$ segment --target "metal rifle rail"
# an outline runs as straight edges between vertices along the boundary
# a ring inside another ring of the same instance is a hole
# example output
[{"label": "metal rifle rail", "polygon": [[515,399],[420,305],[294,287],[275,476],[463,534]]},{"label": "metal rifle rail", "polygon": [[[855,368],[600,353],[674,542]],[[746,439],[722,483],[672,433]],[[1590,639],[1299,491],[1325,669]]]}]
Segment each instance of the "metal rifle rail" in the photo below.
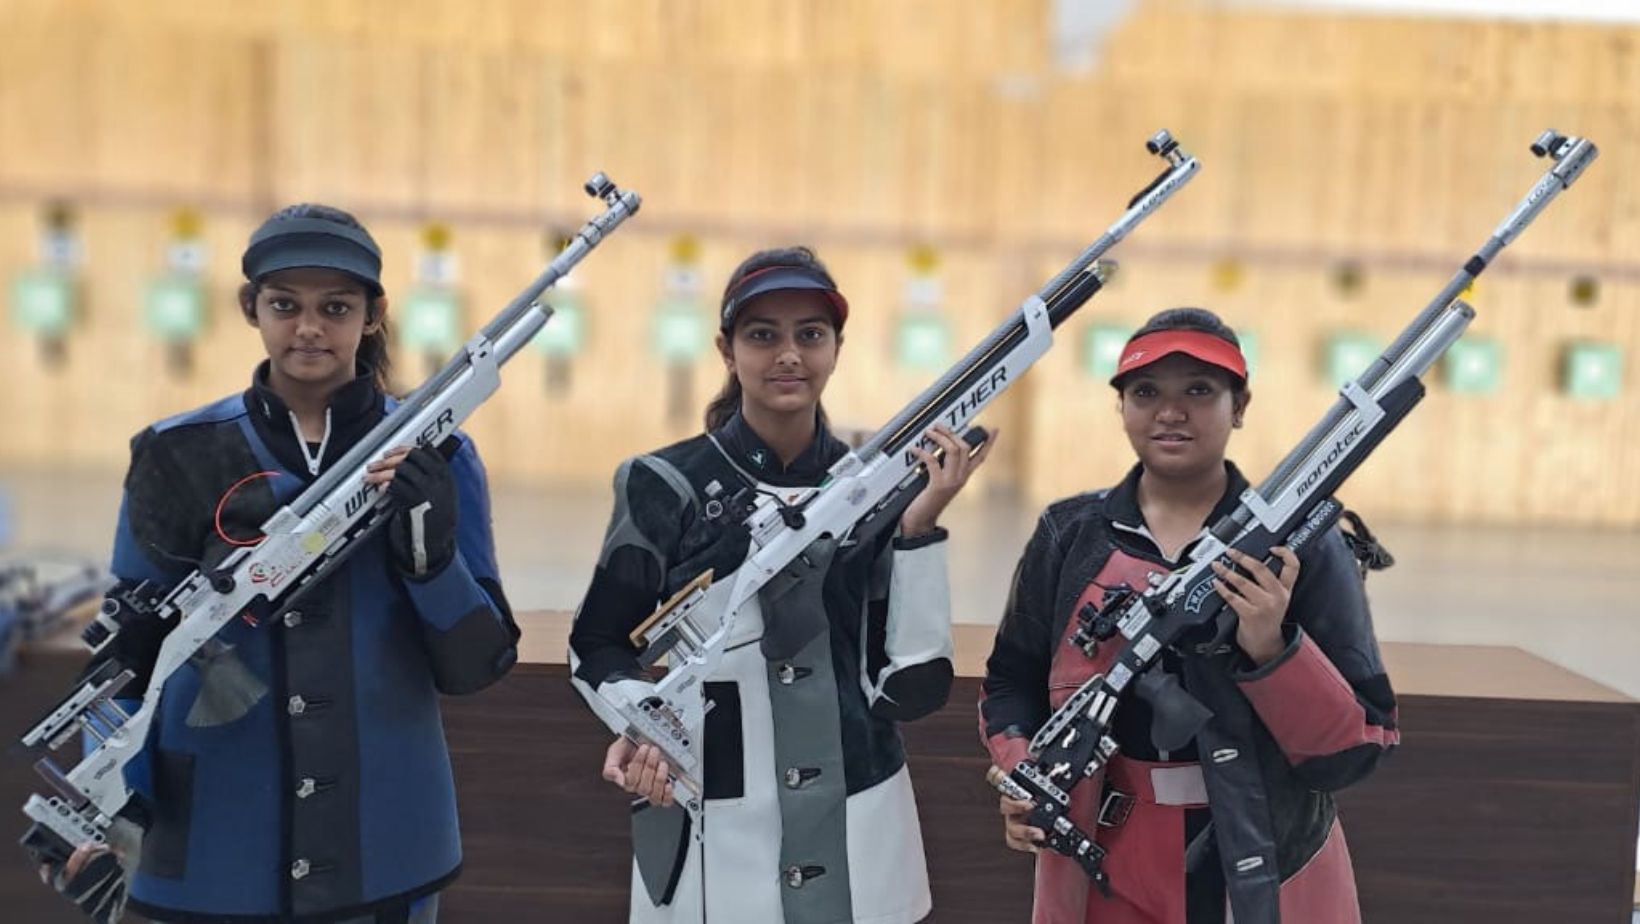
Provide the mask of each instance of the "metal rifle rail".
[{"label": "metal rifle rail", "polygon": [[139,708],[129,713],[113,701],[133,673],[110,660],[22,737],[22,745],[58,747],[84,731],[97,743],[73,770],[63,773],[48,756],[35,767],[58,794],[54,797],[31,796],[23,810],[34,822],[23,844],[41,856],[60,856],[83,844],[99,842],[132,795],[124,781],[124,766],[144,747],[166,680],[229,623],[240,618],[253,627],[278,616],[303,591],[337,567],[388,514],[387,491],[362,481],[367,465],[395,446],[436,446],[500,387],[499,368],[534,336],[549,319],[552,309],[540,301],[545,292],[642,206],[637,193],[620,190],[601,172],[586,183],[586,192],[604,203],[604,210],[584,224],[545,270],[429,380],[414,391],[327,472],[262,525],[263,538],[256,546],[237,549],[210,572],[196,570],[168,592],[145,584],[105,599],[104,610],[86,630],[86,640],[98,651],[116,640],[122,616],[160,620],[171,625],[161,644]]},{"label": "metal rifle rail", "polygon": [[[993,767],[987,777],[1000,792],[1033,803],[1029,823],[1048,832],[1048,847],[1075,859],[1096,885],[1108,887],[1102,868],[1103,850],[1067,816],[1072,788],[1080,781],[1097,775],[1118,751],[1109,733],[1112,717],[1122,698],[1168,647],[1189,640],[1212,638],[1198,647],[1212,651],[1235,631],[1234,617],[1214,588],[1213,562],[1233,565],[1226,553],[1231,547],[1271,564],[1270,549],[1280,542],[1297,552],[1328,532],[1343,510],[1333,494],[1424,396],[1421,376],[1460,338],[1475,312],[1457,296],[1536,218],[1551,200],[1579,177],[1599,153],[1591,141],[1548,131],[1532,145],[1533,154],[1552,159],[1552,165],[1489,238],[1377,359],[1358,378],[1343,385],[1340,399],[1258,487],[1244,491],[1236,508],[1204,531],[1192,546],[1186,563],[1142,592],[1125,593],[1097,611],[1082,611],[1070,642],[1091,657],[1099,644],[1120,634],[1126,642],[1107,672],[1089,679],[1047,720],[1029,744],[1028,757],[1008,771]],[[1178,727],[1200,729],[1201,713],[1191,714],[1189,695],[1153,683],[1149,697],[1159,713],[1184,716]]]},{"label": "metal rifle rail", "polygon": [[1055,330],[1101,288],[1111,267],[1099,258],[1174,194],[1199,171],[1200,163],[1163,130],[1147,141],[1147,149],[1167,163],[1163,171],[1131,201],[1122,215],[1092,244],[859,448],[834,463],[821,487],[796,507],[762,496],[742,521],[750,536],[749,555],[733,574],[716,581],[705,574],[679,592],[631,635],[646,666],[665,653],[668,671],[659,681],[620,680],[602,683],[588,701],[608,726],[636,742],[657,745],[673,773],[673,793],[697,820],[704,806],[701,796],[702,732],[708,708],[701,689],[727,650],[743,640],[737,614],[775,580],[784,588],[822,571],[830,556],[863,519],[896,503],[896,492],[915,490],[919,457],[909,450],[915,443],[931,450],[936,446],[926,434],[938,423],[958,433],[1051,347]]},{"label": "metal rifle rail", "polygon": [[[607,209],[584,224],[549,265],[462,349],[468,355],[493,353],[495,366],[506,362],[544,327],[552,313],[551,307],[540,302],[541,296],[574,268],[609,234],[640,209],[641,199],[635,192],[622,192],[601,172],[589,179],[584,188],[588,195],[605,201]],[[362,440],[291,506],[300,515],[350,476],[352,469],[359,468],[373,459],[372,447]],[[432,403],[458,379],[471,371],[459,355],[405,398],[395,416],[412,416]],[[479,362],[488,365],[488,356]]]},{"label": "metal rifle rail", "polygon": [[[1439,322],[1441,314],[1493,263],[1502,250],[1515,240],[1555,197],[1577,180],[1598,155],[1598,148],[1586,138],[1563,136],[1551,129],[1544,132],[1530,145],[1534,156],[1551,158],[1552,165],[1485,241],[1383,353],[1358,377],[1359,385],[1370,390],[1428,329]],[[1260,493],[1269,496],[1270,490],[1289,477],[1302,460],[1289,456],[1260,487]],[[1331,410],[1306,438],[1318,440],[1337,425],[1349,408],[1340,403]]]},{"label": "metal rifle rail", "polygon": [[1050,327],[1056,328],[1093,294],[1083,290],[1097,261],[1198,173],[1201,163],[1182,149],[1168,131],[1162,129],[1145,142],[1148,151],[1164,159],[1168,165],[1146,188],[1132,198],[1127,209],[1103,234],[1043,286],[1011,318],[996,329],[940,379],[888,423],[859,450],[860,459],[868,461],[880,453],[896,453],[938,421],[931,408],[953,390],[958,391],[988,357],[1012,348],[1030,335],[1030,310],[1036,302],[1045,305]]}]

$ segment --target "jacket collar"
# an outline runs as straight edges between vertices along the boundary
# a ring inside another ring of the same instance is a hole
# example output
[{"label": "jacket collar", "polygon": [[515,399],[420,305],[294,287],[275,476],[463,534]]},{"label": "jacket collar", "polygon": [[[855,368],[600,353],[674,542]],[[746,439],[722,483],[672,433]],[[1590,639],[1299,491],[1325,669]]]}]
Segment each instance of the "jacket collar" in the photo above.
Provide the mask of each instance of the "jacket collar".
[{"label": "jacket collar", "polygon": [[[327,406],[330,416],[330,434],[324,445],[320,466],[321,472],[337,460],[373,427],[384,416],[384,396],[376,384],[373,371],[361,365],[357,369],[358,374],[331,394]],[[265,359],[253,373],[251,385],[244,394],[245,405],[256,431],[280,463],[292,473],[306,479],[313,477],[308,468],[306,448],[301,444],[293,424],[290,409],[268,384],[270,362]]]},{"label": "jacket collar", "polygon": [[[1124,533],[1141,536],[1160,552],[1159,547],[1150,533],[1137,500],[1140,479],[1143,473],[1143,464],[1136,464],[1121,482],[1111,490],[1106,500],[1106,513],[1114,528]],[[1226,459],[1227,481],[1224,492],[1203,525],[1208,527],[1235,509],[1243,492],[1249,487],[1249,482],[1233,463]]]},{"label": "jacket collar", "polygon": [[811,444],[789,464],[782,465],[778,454],[765,443],[737,411],[726,423],[711,434],[737,467],[759,481],[781,486],[813,486],[821,481],[832,464],[847,452],[847,446],[835,437],[818,417],[815,437]]}]

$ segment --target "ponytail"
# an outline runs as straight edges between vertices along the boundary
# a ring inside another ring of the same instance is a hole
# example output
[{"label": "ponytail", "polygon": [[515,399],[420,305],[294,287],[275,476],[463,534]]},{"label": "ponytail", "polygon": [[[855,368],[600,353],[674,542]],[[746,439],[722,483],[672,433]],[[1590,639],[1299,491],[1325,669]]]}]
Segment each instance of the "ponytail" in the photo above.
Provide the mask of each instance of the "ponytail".
[{"label": "ponytail", "polygon": [[739,411],[742,397],[742,387],[736,374],[730,371],[724,384],[718,393],[707,406],[705,413],[705,426],[707,431],[714,431],[725,425]]}]

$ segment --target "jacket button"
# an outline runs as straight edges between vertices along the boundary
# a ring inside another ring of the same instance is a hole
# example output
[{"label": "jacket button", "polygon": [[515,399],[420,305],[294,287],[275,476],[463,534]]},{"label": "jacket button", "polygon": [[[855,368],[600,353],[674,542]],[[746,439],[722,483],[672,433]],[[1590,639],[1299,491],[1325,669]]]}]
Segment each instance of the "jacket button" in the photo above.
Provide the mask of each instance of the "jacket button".
[{"label": "jacket button", "polygon": [[301,695],[295,695],[290,697],[287,703],[287,711],[289,715],[296,716],[302,715],[306,711],[307,704]]},{"label": "jacket button", "polygon": [[790,767],[785,770],[783,777],[784,784],[790,789],[800,789],[809,782],[821,776],[821,770],[817,768],[808,768]]},{"label": "jacket button", "polygon": [[300,626],[303,622],[303,614],[299,611],[293,610],[286,613],[283,618],[284,625],[288,628],[295,628]]},{"label": "jacket button", "polygon": [[825,867],[816,865],[806,866],[801,866],[793,864],[784,869],[782,874],[785,885],[793,889],[800,889],[810,880],[825,875],[826,871]]},{"label": "jacket button", "polygon": [[316,780],[313,778],[303,778],[300,783],[296,791],[296,796],[301,799],[305,799],[316,793]]},{"label": "jacket button", "polygon": [[795,668],[791,663],[787,662],[782,664],[778,671],[778,679],[781,684],[785,685],[789,685],[793,684],[796,678],[796,672]]},{"label": "jacket button", "polygon": [[290,871],[291,878],[295,880],[300,880],[306,877],[311,869],[311,865],[306,858],[297,860],[291,864]]},{"label": "jacket button", "polygon": [[1239,757],[1239,750],[1231,748],[1224,748],[1213,751],[1211,756],[1215,763],[1226,763]]}]

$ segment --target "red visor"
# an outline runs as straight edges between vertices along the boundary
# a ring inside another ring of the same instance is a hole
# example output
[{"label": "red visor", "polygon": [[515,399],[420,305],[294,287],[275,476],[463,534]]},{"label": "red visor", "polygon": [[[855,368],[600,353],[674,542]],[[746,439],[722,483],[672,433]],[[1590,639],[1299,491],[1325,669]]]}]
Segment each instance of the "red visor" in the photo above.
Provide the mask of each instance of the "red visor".
[{"label": "red visor", "polygon": [[1245,381],[1247,377],[1246,360],[1237,346],[1215,335],[1195,330],[1167,330],[1153,333],[1131,340],[1126,344],[1114,375],[1111,380],[1113,385],[1124,376],[1175,353],[1183,353],[1208,364],[1222,368]]}]

